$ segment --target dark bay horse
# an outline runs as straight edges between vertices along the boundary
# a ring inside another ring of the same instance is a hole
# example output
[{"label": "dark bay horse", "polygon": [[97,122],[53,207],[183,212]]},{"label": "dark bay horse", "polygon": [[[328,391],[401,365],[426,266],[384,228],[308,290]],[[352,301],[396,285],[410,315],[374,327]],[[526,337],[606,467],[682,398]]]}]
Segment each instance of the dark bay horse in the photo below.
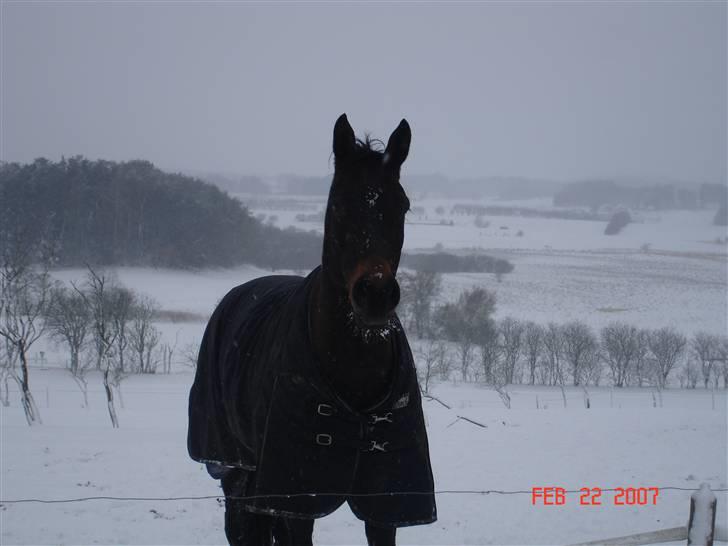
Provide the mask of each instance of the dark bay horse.
[{"label": "dark bay horse", "polygon": [[404,219],[410,203],[399,181],[400,169],[408,154],[411,138],[410,125],[403,119],[382,151],[372,139],[357,140],[345,114],[335,123],[333,141],[335,170],[326,211],[322,263],[306,277],[277,275],[259,278],[234,288],[223,298],[210,319],[201,345],[195,380],[190,393],[188,447],[191,458],[206,463],[210,475],[221,480],[226,499],[225,532],[231,545],[312,545],[313,522],[347,502],[356,516],[364,521],[369,545],[394,545],[397,527],[435,522],[434,488],[421,403],[411,351],[395,311],[400,295],[396,277],[404,236]]}]

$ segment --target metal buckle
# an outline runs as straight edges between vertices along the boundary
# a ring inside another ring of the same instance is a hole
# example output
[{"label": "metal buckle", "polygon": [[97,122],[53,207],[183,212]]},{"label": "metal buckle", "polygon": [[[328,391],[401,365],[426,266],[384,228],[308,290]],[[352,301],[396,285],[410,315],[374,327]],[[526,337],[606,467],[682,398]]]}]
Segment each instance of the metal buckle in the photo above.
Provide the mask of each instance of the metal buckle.
[{"label": "metal buckle", "polygon": [[386,448],[389,442],[385,441],[385,442],[380,443],[375,440],[371,440],[371,442],[368,451],[372,452],[374,451],[387,452]]},{"label": "metal buckle", "polygon": [[319,445],[324,446],[328,446],[332,445],[333,439],[331,435],[327,434],[317,434],[316,439],[316,443]]},{"label": "metal buckle", "polygon": [[324,416],[332,416],[334,413],[334,407],[330,405],[323,403],[319,404],[318,403],[317,412],[318,414]]},{"label": "metal buckle", "polygon": [[376,415],[377,414],[372,414],[368,417],[370,417],[369,423],[372,424],[376,424],[380,422],[385,422],[392,423],[392,412],[388,412],[382,416]]}]

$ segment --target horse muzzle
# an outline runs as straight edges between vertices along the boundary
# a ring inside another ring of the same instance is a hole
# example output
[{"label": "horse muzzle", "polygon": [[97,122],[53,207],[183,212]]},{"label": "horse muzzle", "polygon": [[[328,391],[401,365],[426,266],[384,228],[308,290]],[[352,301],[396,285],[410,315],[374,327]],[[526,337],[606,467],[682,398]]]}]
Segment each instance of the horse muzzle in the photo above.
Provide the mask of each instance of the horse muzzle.
[{"label": "horse muzzle", "polygon": [[371,327],[384,326],[391,318],[400,299],[400,289],[395,277],[388,269],[381,268],[369,271],[359,276],[353,284],[350,290],[350,301],[357,318],[366,326]]}]

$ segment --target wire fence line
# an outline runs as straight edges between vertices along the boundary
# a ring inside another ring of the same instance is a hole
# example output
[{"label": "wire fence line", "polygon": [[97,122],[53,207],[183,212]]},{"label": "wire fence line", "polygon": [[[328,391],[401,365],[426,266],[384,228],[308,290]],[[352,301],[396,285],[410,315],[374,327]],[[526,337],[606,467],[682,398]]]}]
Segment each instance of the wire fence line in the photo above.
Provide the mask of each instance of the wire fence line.
[{"label": "wire fence line", "polygon": [[[16,504],[27,503],[58,504],[105,500],[110,501],[130,501],[137,502],[152,501],[156,502],[163,501],[186,501],[220,499],[226,498],[232,500],[253,500],[283,498],[326,497],[334,496],[341,497],[367,497],[390,496],[419,495],[431,495],[434,492],[425,491],[409,492],[357,493],[337,493],[333,492],[327,493],[313,492],[309,493],[275,494],[240,496],[210,495],[165,497],[151,497],[135,496],[131,497],[111,496],[92,496],[72,498],[50,499],[29,498],[19,499],[0,499],[0,504]],[[509,495],[532,494],[533,490],[438,490],[434,491],[435,495]],[[694,492],[700,489],[675,486],[657,487],[660,492],[665,491],[683,491]],[[563,493],[568,494],[583,493],[584,488],[571,490],[564,490]],[[599,488],[603,492],[617,492],[619,488]],[[728,488],[718,488],[710,491],[728,493]]]}]

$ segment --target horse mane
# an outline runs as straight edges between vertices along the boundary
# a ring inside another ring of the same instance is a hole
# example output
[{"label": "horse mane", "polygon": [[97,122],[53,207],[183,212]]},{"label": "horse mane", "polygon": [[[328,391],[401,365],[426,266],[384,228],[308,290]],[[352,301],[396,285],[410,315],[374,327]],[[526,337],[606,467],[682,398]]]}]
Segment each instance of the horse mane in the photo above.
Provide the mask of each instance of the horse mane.
[{"label": "horse mane", "polygon": [[369,134],[365,134],[364,139],[356,139],[356,147],[357,153],[364,155],[364,156],[373,155],[380,157],[384,152],[385,147],[383,142],[379,139],[373,138]]},{"label": "horse mane", "polygon": [[385,149],[384,143],[380,140],[372,137],[366,133],[363,139],[357,138],[355,142],[355,146],[352,153],[345,158],[347,162],[370,164],[381,163]]}]

